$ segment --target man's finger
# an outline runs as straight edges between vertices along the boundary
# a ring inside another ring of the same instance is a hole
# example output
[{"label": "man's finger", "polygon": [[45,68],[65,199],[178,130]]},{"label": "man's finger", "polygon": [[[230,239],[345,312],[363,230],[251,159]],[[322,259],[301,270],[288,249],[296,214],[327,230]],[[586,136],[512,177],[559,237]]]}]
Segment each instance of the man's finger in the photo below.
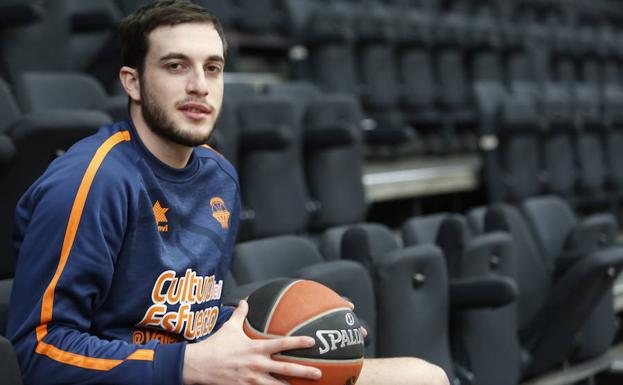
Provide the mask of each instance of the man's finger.
[{"label": "man's finger", "polygon": [[303,336],[299,337],[283,337],[269,340],[265,340],[257,341],[261,346],[261,350],[266,353],[271,355],[279,353],[286,350],[301,349],[309,348],[315,346],[315,340],[310,337]]},{"label": "man's finger", "polygon": [[248,313],[248,304],[245,300],[241,300],[238,305],[239,306],[234,309],[234,311],[231,316],[229,321],[232,322],[237,323],[241,328],[243,324],[246,317]]},{"label": "man's finger", "polygon": [[322,377],[322,373],[320,369],[314,367],[291,363],[273,360],[270,368],[270,372],[274,374],[279,378],[280,376],[284,376],[302,378],[314,380],[318,380]]},{"label": "man's finger", "polygon": [[368,334],[367,329],[362,326],[360,328],[361,335],[362,333],[363,338],[366,338]]}]

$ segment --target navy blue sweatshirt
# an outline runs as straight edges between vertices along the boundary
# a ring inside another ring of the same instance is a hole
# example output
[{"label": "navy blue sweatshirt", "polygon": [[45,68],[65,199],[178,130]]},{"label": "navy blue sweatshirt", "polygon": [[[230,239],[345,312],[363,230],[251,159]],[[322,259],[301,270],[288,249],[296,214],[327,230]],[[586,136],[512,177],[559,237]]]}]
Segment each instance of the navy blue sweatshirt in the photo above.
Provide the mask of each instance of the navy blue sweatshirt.
[{"label": "navy blue sweatshirt", "polygon": [[232,310],[221,306],[221,292],[235,241],[240,207],[237,175],[230,163],[206,146],[195,149],[187,166],[182,169],[171,168],[154,157],[144,146],[130,122],[122,122],[100,128],[98,133],[79,142],[55,161],[21,198],[16,209],[16,235],[17,265],[6,333],[15,346],[26,385],[58,384],[173,385],[182,383],[183,357],[186,343],[207,338],[229,317]]}]

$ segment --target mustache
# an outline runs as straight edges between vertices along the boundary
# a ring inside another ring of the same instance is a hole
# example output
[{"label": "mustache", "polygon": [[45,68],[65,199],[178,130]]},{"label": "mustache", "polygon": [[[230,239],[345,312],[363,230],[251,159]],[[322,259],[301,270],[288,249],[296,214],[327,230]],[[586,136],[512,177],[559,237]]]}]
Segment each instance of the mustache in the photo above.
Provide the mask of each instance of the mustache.
[{"label": "mustache", "polygon": [[210,111],[214,111],[215,110],[214,106],[209,103],[203,99],[199,98],[192,97],[188,97],[184,99],[175,103],[176,108],[181,106],[187,103],[196,103],[201,104],[207,107]]}]

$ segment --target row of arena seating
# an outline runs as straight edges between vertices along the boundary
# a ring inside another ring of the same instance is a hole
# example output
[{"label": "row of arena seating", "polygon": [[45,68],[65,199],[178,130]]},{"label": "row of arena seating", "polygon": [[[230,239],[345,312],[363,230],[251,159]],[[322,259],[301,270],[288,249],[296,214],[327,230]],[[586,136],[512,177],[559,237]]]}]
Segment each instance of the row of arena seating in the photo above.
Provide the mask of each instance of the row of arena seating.
[{"label": "row of arena seating", "polygon": [[[285,62],[290,69],[278,74],[284,77],[309,80],[326,92],[348,93],[357,96],[369,118],[366,125],[366,142],[381,153],[414,155],[474,152],[479,148],[478,136],[482,134],[482,117],[474,99],[474,86],[481,81],[495,81],[507,88],[515,81],[532,81],[541,87],[547,82],[585,83],[595,87],[598,99],[603,97],[605,87],[623,88],[621,35],[616,28],[617,13],[604,6],[583,7],[581,1],[572,6],[557,1],[485,1],[477,0],[444,2],[283,0],[249,1],[238,0],[234,2],[212,1],[201,2],[222,16],[231,32],[231,50],[228,70],[246,69],[244,55],[249,55],[239,35],[246,30],[258,35],[259,31],[269,31],[274,19],[288,20],[291,38],[283,45],[290,56],[267,43],[251,50],[254,55],[271,57],[259,68],[275,71]],[[109,92],[118,91],[118,54],[112,30],[115,22],[144,1],[79,2],[60,0],[44,3],[38,19],[22,18],[23,26],[16,21],[0,31],[0,56],[5,77],[11,83],[18,82],[22,71],[71,71],[86,72],[96,76]]]},{"label": "row of arena seating", "polygon": [[290,235],[240,242],[235,249],[226,297],[231,304],[262,284],[280,277],[295,277],[319,281],[351,299],[369,331],[366,348],[367,355],[381,357],[418,356],[438,364],[444,368],[454,384],[509,385],[532,379],[564,365],[585,362],[606,352],[614,340],[618,327],[613,308],[612,284],[623,266],[623,247],[614,245],[617,224],[611,215],[601,214],[579,219],[567,203],[556,197],[530,198],[519,206],[501,205],[472,209],[467,215],[443,214],[410,218],[402,227],[402,236],[398,237],[386,226],[376,223],[365,223],[331,228],[315,239]]},{"label": "row of arena seating", "polygon": [[[226,83],[225,106],[212,143],[239,169],[243,183],[248,187],[245,220],[255,223],[246,238],[321,230],[329,226],[356,222],[365,217],[366,205],[361,179],[364,156],[368,148],[364,143],[374,131],[364,130],[369,120],[356,98],[350,94],[324,93],[312,84],[301,82],[270,83],[260,91],[248,84]],[[544,194],[557,194],[565,197],[577,208],[617,210],[623,191],[623,173],[617,165],[623,161],[619,147],[623,145],[623,89],[613,86],[605,87],[605,95],[592,83],[547,82],[543,85],[528,81],[512,81],[508,87],[493,80],[475,82],[476,105],[479,111],[483,166],[482,181],[488,191],[489,200],[517,202],[527,197]],[[29,114],[61,109],[99,111],[107,113],[115,120],[125,118],[128,98],[124,96],[109,97],[95,79],[85,74],[24,72],[16,78],[13,88],[15,102],[5,84],[4,120],[0,123],[0,133],[7,133],[20,111]],[[288,206],[291,217],[282,221],[270,218],[279,203]],[[270,198],[254,199],[253,195],[275,197],[273,204],[267,204]],[[348,199],[340,199],[339,191],[349,191]],[[262,162],[271,162],[271,168],[257,166]]]},{"label": "row of arena seating", "polygon": [[[400,237],[381,223],[364,223],[330,228],[317,238],[287,235],[243,242],[236,245],[224,294],[226,303],[235,303],[261,285],[281,277],[296,277],[321,282],[352,301],[369,332],[366,342],[366,354],[371,357],[417,356],[441,365],[455,385],[515,385],[576,364],[581,364],[606,353],[615,339],[619,323],[613,309],[612,284],[623,267],[623,248],[613,242],[618,228],[612,215],[602,214],[579,218],[565,201],[557,197],[547,196],[528,199],[519,206],[497,205],[472,209],[465,216],[443,213],[410,219],[403,224]],[[0,338],[1,353],[0,374],[12,385],[21,384],[10,344]],[[567,384],[582,379],[608,367],[586,369],[575,377],[568,378]],[[8,307],[5,297],[0,302],[0,330]],[[3,295],[10,293],[10,279],[0,280]]]},{"label": "row of arena seating", "polygon": [[[214,139],[215,145],[239,169],[245,211],[243,237],[264,239],[240,243],[234,256],[231,281],[254,287],[267,278],[294,275],[322,281],[353,300],[373,332],[367,353],[380,356],[417,355],[434,361],[469,384],[498,383],[502,372],[510,385],[541,374],[566,362],[582,361],[603,353],[610,345],[617,329],[612,306],[612,281],[618,274],[623,258],[619,248],[601,249],[612,244],[616,233],[616,221],[607,214],[579,220],[561,199],[543,198],[525,201],[520,212],[509,206],[491,208],[487,226],[483,209],[472,211],[465,220],[454,214],[415,218],[403,226],[403,246],[386,227],[376,224],[361,224],[365,219],[366,203],[361,182],[362,140],[359,125],[363,116],[356,99],[349,95],[323,94],[308,83],[276,83],[260,91],[247,84],[227,84],[225,104]],[[0,177],[8,188],[8,197],[15,200],[58,152],[112,119],[102,111],[61,109],[36,102],[43,88],[37,80],[60,80],[66,93],[72,83],[59,74],[24,76],[19,100],[28,101],[28,112],[22,115],[6,86],[2,115],[14,117],[4,132],[17,149],[13,158],[7,155]],[[2,213],[6,252],[2,259],[2,277],[12,277],[12,261],[8,249],[13,203],[8,199]],[[323,260],[355,259],[368,268],[369,278],[361,266],[331,267],[336,264],[311,266]],[[311,241],[282,234],[303,233],[311,230],[323,232],[316,251]],[[78,99],[88,104],[88,91]],[[350,231],[342,225],[354,225],[356,230]],[[2,284],[10,291],[9,279]],[[501,231],[509,234],[488,234]]]}]

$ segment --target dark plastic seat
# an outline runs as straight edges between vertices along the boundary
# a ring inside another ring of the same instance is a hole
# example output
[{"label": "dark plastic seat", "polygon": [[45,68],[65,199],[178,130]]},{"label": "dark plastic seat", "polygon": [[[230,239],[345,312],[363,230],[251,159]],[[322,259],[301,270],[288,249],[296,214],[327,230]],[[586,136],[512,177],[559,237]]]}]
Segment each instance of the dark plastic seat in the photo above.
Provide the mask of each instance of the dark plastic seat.
[{"label": "dark plastic seat", "polygon": [[0,378],[2,378],[2,383],[8,385],[22,385],[23,383],[20,370],[18,363],[16,354],[10,342],[4,337],[0,336]]},{"label": "dark plastic seat", "polygon": [[[484,279],[494,277],[508,283],[507,289],[515,292],[515,260],[512,251],[512,240],[508,234],[500,232],[477,236],[470,236],[465,218],[457,214],[437,214],[428,216],[411,218],[401,226],[405,245],[435,245],[442,249],[451,282],[462,279]],[[503,372],[504,384],[518,384],[521,372],[520,357],[521,351],[517,334],[515,295],[511,295],[512,301],[502,306],[471,310],[450,308],[451,337],[453,356],[456,362],[470,370],[477,384],[498,384]],[[503,291],[505,286],[501,286],[497,290]],[[494,367],[490,362],[497,362]]]},{"label": "dark plastic seat", "polygon": [[314,207],[310,205],[305,185],[302,161],[302,131],[300,123],[296,121],[294,105],[287,100],[258,96],[237,103],[237,117],[240,124],[240,154],[238,171],[240,178],[243,205],[248,213],[252,228],[247,236],[251,238],[272,236],[284,234],[303,233],[307,228],[310,214]]},{"label": "dark plastic seat", "polygon": [[610,85],[604,89],[604,119],[606,124],[605,143],[605,154],[608,170],[608,180],[610,185],[614,191],[619,197],[623,196],[623,168],[619,166],[623,160],[623,151],[620,151],[623,145],[623,89],[615,85]]},{"label": "dark plastic seat", "polygon": [[286,33],[289,29],[288,16],[282,2],[278,0],[237,0],[237,8],[236,12],[238,17],[238,24],[241,30],[253,33],[264,33],[268,34],[275,33]]},{"label": "dark plastic seat", "polygon": [[483,175],[490,202],[505,201],[516,202],[530,196],[538,195],[541,190],[541,158],[539,149],[542,120],[538,111],[533,87],[516,84],[512,92],[496,81],[478,81],[474,86],[480,113],[481,148],[483,156]]},{"label": "dark plastic seat", "polygon": [[85,73],[71,72],[24,72],[19,74],[15,82],[15,92],[17,100],[24,112],[39,111],[46,111],[58,109],[95,110],[107,113],[115,120],[128,119],[127,95],[121,95],[113,97],[108,96],[102,85],[93,77]]},{"label": "dark plastic seat", "polygon": [[438,43],[436,47],[436,64],[440,88],[439,100],[443,113],[451,117],[454,131],[449,137],[451,151],[476,151],[478,147],[477,134],[476,136],[477,125],[475,105],[472,103],[473,99],[472,88],[469,82],[465,61],[464,52],[467,46],[469,33],[468,20],[463,13],[457,10],[445,14],[440,21],[438,33]]},{"label": "dark plastic seat", "polygon": [[541,140],[543,159],[543,168],[546,180],[546,186],[549,193],[561,195],[571,199],[575,198],[578,179],[572,140],[576,122],[574,118],[571,95],[569,94],[568,89],[561,84],[547,83],[544,88],[542,100],[543,111],[546,121],[546,129],[543,133]]},{"label": "dark plastic seat", "polygon": [[575,109],[579,125],[575,140],[575,149],[577,156],[580,195],[578,199],[583,206],[594,207],[603,207],[614,210],[616,205],[616,196],[611,194],[608,181],[604,136],[605,130],[605,120],[602,113],[601,106],[602,106],[599,91],[595,86],[589,83],[583,83],[576,86]]},{"label": "dark plastic seat", "polygon": [[[449,281],[446,264],[439,248],[433,245],[402,247],[400,240],[384,225],[372,223],[364,223],[356,225],[333,228],[326,231],[319,240],[319,247],[327,260],[353,259],[366,267],[375,279],[379,327],[378,332],[378,352],[380,357],[405,356],[415,356],[423,358],[441,366],[448,374],[453,384],[475,384],[473,374],[454,361],[450,353],[448,314],[450,307],[461,309],[496,306],[485,292],[503,292],[489,286],[483,291],[482,280],[474,279]],[[508,281],[492,283],[507,287]],[[397,306],[403,309],[399,314],[392,310]],[[428,309],[424,313],[416,309]],[[403,330],[411,330],[406,335]]]},{"label": "dark plastic seat", "polygon": [[435,20],[432,15],[418,10],[398,13],[396,17],[397,41],[396,58],[398,69],[398,74],[401,85],[401,106],[406,119],[416,131],[416,141],[421,142],[422,152],[433,154],[442,154],[448,152],[447,137],[451,135],[452,123],[450,117],[441,112],[439,101],[439,89],[433,51],[435,40],[434,30]]},{"label": "dark plastic seat", "polygon": [[235,102],[231,101],[226,101],[222,106],[217,123],[216,124],[208,144],[212,146],[228,160],[236,168],[238,167],[239,159],[238,149],[239,141],[239,126],[236,114],[235,106]]},{"label": "dark plastic seat", "polygon": [[[614,222],[602,216],[578,221],[568,205],[558,198],[531,198],[522,205],[525,218],[517,208],[507,205],[500,205],[487,209],[475,209],[470,212],[469,217],[472,228],[481,231],[509,231],[515,243],[518,272],[516,280],[520,291],[518,306],[518,331],[524,354],[523,380],[545,373],[569,360],[584,358],[604,351],[609,346],[616,326],[612,321],[612,301],[604,300],[605,296],[611,295],[613,281],[623,265],[623,251],[618,247],[611,246],[603,248],[600,239],[609,242],[602,234],[612,234]],[[603,334],[595,337],[596,330],[603,330]],[[587,341],[577,337],[586,333]],[[537,228],[535,220],[540,217]]]},{"label": "dark plastic seat", "polygon": [[40,21],[23,26],[7,29],[0,35],[1,57],[11,83],[19,73],[25,71],[72,71],[87,72],[97,77],[108,90],[118,83],[118,52],[114,43],[114,26],[121,16],[121,11],[113,0],[86,2],[66,0],[41,3],[42,17]]}]

